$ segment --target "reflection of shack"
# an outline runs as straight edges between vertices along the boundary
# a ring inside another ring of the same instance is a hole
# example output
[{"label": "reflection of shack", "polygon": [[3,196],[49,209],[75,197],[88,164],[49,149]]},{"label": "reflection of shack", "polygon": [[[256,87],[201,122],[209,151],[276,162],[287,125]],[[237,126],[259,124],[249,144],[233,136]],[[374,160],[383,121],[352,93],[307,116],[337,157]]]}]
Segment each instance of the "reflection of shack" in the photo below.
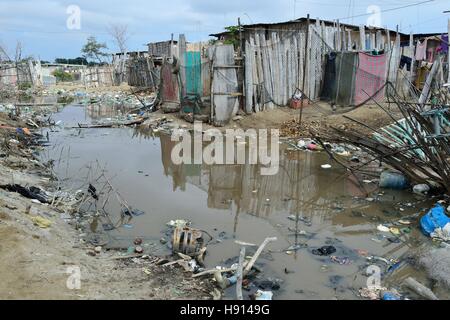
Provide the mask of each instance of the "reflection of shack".
[{"label": "reflection of shack", "polygon": [[127,113],[127,109],[123,106],[114,106],[112,109],[110,105],[97,104],[93,104],[86,107],[86,111],[90,118],[94,119],[111,118],[117,116],[121,116],[126,114]]},{"label": "reflection of shack", "polygon": [[162,158],[165,176],[172,176],[174,191],[178,188],[185,191],[187,183],[194,185],[208,193],[208,207],[221,210],[235,210],[237,215],[242,213],[266,218],[275,213],[283,212],[293,215],[298,214],[304,217],[327,219],[333,203],[338,196],[345,193],[349,185],[344,177],[332,177],[318,167],[317,154],[305,153],[296,153],[296,157],[290,157],[283,153],[280,162],[280,168],[278,174],[270,176],[261,176],[261,165],[253,165],[249,164],[239,165],[174,165],[171,158],[172,149],[176,143],[171,141],[170,136],[163,135],[161,138]]},{"label": "reflection of shack", "polygon": [[171,154],[174,147],[178,142],[171,141],[171,135],[161,135],[161,148],[162,162],[164,170],[164,174],[167,176],[172,176],[173,182],[173,190],[176,191],[179,187],[181,191],[186,191],[186,184],[190,178],[193,185],[201,185],[201,165],[183,165],[175,165],[172,160]]}]

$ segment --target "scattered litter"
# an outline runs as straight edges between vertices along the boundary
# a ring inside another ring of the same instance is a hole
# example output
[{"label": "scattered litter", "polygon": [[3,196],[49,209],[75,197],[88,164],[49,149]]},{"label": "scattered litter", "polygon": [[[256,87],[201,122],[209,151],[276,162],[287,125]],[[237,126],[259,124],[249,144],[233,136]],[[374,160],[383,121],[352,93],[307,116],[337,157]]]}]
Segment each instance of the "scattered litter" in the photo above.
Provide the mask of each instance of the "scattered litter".
[{"label": "scattered litter", "polygon": [[418,185],[415,185],[413,188],[413,192],[416,194],[422,195],[426,194],[430,191],[430,187],[426,184],[422,184]]},{"label": "scattered litter", "polygon": [[409,186],[409,182],[405,176],[402,173],[390,171],[384,171],[381,175],[379,184],[380,188],[390,189],[401,190],[407,189]]},{"label": "scattered litter", "polygon": [[204,245],[203,233],[199,230],[187,227],[178,227],[173,231],[172,244],[172,249],[174,253],[182,253],[188,255],[193,255],[200,252]]},{"label": "scattered litter", "polygon": [[426,236],[430,236],[435,233],[437,229],[444,229],[450,222],[450,217],[446,216],[444,207],[438,204],[423,217],[420,222],[422,230]]},{"label": "scattered litter", "polygon": [[347,257],[343,257],[331,256],[331,261],[340,265],[348,265],[352,264],[352,261]]},{"label": "scattered litter", "polygon": [[397,236],[401,235],[401,233],[399,229],[397,228],[391,227],[390,229],[389,227],[389,230],[393,235]]},{"label": "scattered litter", "polygon": [[51,226],[52,222],[49,220],[39,216],[35,216],[37,217],[31,217],[32,222],[36,225],[41,228],[49,228]]},{"label": "scattered litter", "polygon": [[335,247],[331,246],[325,246],[318,249],[313,249],[312,252],[314,255],[323,256],[327,256],[332,254],[336,252],[337,251]]},{"label": "scattered litter", "polygon": [[382,296],[382,300],[389,301],[394,301],[401,300],[401,295],[400,297],[397,293],[389,292],[384,292]]},{"label": "scattered litter", "polygon": [[266,291],[258,290],[254,295],[254,299],[257,300],[272,300],[273,297],[273,293],[270,291]]},{"label": "scattered litter", "polygon": [[127,216],[140,216],[145,214],[145,212],[137,209],[135,209],[123,207],[122,210],[122,214],[126,215]]},{"label": "scattered litter", "polygon": [[189,221],[183,220],[179,219],[181,220],[172,220],[167,223],[168,226],[176,228],[183,228],[189,226],[191,223]]},{"label": "scattered litter", "polygon": [[387,288],[378,287],[374,287],[372,288],[363,288],[359,290],[359,293],[362,298],[364,298],[372,300],[380,300],[381,296],[381,292],[387,290]]},{"label": "scattered litter", "polygon": [[377,228],[378,231],[388,233],[390,232],[390,228],[387,227],[383,225],[379,225]]}]

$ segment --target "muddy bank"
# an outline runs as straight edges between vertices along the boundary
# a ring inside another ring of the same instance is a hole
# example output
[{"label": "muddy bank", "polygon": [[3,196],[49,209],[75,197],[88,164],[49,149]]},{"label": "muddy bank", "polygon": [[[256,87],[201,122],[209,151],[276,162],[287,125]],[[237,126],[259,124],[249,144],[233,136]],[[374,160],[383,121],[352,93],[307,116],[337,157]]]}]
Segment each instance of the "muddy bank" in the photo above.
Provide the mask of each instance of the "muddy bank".
[{"label": "muddy bank", "polygon": [[[135,259],[114,259],[124,254],[111,250],[101,250],[95,256],[91,256],[94,247],[90,244],[80,240],[80,232],[71,221],[74,211],[75,197],[70,194],[62,194],[58,187],[57,180],[51,171],[48,163],[43,164],[37,157],[37,152],[42,150],[38,143],[46,137],[34,136],[35,131],[28,135],[18,131],[1,128],[0,135],[2,139],[0,165],[0,186],[17,185],[29,189],[30,187],[39,188],[49,203],[25,197],[18,193],[0,189],[0,236],[2,240],[0,247],[0,299],[212,299],[209,281],[195,280],[175,267],[163,267],[156,265],[157,260],[151,257]],[[13,128],[23,128],[27,125],[19,120],[12,120],[7,116],[0,114],[0,123]],[[79,290],[72,290],[77,284],[78,269],[80,272],[81,286]]]}]

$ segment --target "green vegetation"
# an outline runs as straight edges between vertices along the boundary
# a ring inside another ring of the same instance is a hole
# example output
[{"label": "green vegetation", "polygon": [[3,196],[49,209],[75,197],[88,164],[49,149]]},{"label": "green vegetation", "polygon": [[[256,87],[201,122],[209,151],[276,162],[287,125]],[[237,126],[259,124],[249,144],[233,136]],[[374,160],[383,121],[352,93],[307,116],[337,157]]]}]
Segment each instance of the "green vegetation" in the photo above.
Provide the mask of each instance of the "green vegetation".
[{"label": "green vegetation", "polygon": [[106,43],[101,43],[97,42],[96,38],[92,36],[87,39],[87,43],[83,46],[82,50],[83,56],[86,59],[96,60],[100,64],[104,62],[103,59],[104,58],[108,56],[108,53],[104,52],[104,50],[108,49]]},{"label": "green vegetation", "polygon": [[230,44],[234,46],[236,48],[240,46],[239,39],[239,35],[240,27],[238,26],[228,26],[230,27],[225,27],[225,30],[229,32],[229,39],[225,40],[224,43],[225,44]]},{"label": "green vegetation", "polygon": [[52,73],[56,78],[58,82],[69,82],[74,80],[74,78],[72,74],[68,73],[61,69],[57,69]]},{"label": "green vegetation", "polygon": [[63,64],[80,65],[87,65],[89,64],[86,58],[82,57],[78,57],[74,59],[59,58],[55,59],[55,63],[59,64]]},{"label": "green vegetation", "polygon": [[30,82],[21,82],[18,84],[18,88],[20,91],[24,91],[31,88],[32,87],[32,83]]}]

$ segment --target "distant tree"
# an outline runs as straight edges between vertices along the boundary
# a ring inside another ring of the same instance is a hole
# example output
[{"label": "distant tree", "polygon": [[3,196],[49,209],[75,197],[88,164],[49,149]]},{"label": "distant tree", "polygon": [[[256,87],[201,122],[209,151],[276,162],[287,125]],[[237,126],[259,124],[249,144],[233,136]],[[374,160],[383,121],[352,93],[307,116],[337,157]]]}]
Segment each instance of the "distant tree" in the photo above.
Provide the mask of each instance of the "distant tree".
[{"label": "distant tree", "polygon": [[74,59],[59,58],[55,59],[55,63],[60,64],[64,64],[83,65],[87,65],[89,64],[86,58],[82,57],[78,57]]},{"label": "distant tree", "polygon": [[113,40],[120,51],[122,53],[126,53],[127,51],[127,43],[129,39],[129,36],[128,25],[124,24],[110,24],[108,28],[108,32],[113,39]]},{"label": "distant tree", "polygon": [[107,45],[104,43],[99,43],[94,36],[90,36],[87,40],[87,43],[84,45],[82,49],[83,57],[87,59],[96,60],[100,65],[104,62],[103,58],[107,57],[108,53],[102,51],[108,49]]},{"label": "distant tree", "polygon": [[61,69],[58,69],[53,72],[53,76],[55,76],[58,82],[65,82],[72,81],[74,80],[73,75]]}]

